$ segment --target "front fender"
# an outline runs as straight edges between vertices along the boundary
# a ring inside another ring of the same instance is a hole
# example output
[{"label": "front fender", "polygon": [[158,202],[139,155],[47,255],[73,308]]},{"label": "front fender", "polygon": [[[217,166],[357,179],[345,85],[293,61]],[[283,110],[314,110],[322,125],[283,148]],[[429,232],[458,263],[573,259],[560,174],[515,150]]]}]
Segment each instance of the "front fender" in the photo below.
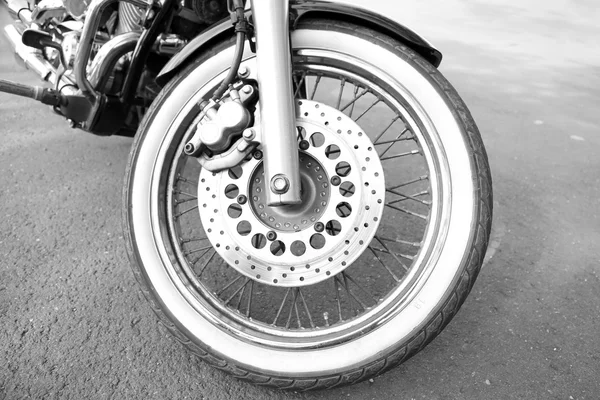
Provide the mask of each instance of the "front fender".
[{"label": "front fender", "polygon": [[[318,17],[330,19],[336,19],[353,22],[370,28],[385,34],[403,43],[418,53],[435,67],[439,66],[442,60],[442,54],[425,39],[407,27],[382,15],[378,11],[353,4],[343,0],[291,0],[291,7],[297,16],[296,23],[304,18],[311,17]],[[233,34],[232,22],[228,19],[212,26],[191,41],[178,53],[170,59],[157,76],[156,81],[160,86],[164,85],[193,59],[204,50],[214,43]]]}]

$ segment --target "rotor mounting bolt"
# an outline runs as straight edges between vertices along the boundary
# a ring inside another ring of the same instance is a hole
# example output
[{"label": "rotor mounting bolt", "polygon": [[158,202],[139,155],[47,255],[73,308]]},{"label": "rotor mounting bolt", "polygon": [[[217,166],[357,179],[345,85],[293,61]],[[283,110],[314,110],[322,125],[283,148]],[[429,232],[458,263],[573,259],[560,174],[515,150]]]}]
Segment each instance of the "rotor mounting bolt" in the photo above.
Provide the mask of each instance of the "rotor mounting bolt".
[{"label": "rotor mounting bolt", "polygon": [[247,204],[246,203],[248,199],[245,195],[239,195],[237,199],[237,202],[241,205]]},{"label": "rotor mounting bolt", "polygon": [[324,224],[321,222],[316,222],[314,226],[315,231],[319,233],[323,232],[325,227],[324,228]]},{"label": "rotor mounting bolt", "polygon": [[331,179],[331,184],[334,186],[339,186],[341,183],[341,178],[338,176],[333,176]]},{"label": "rotor mounting bolt", "polygon": [[257,160],[261,160],[263,157],[263,152],[259,150],[258,150],[253,153],[253,157]]},{"label": "rotor mounting bolt", "polygon": [[308,150],[308,149],[310,146],[308,141],[306,140],[302,140],[299,144],[299,148],[304,151]]},{"label": "rotor mounting bolt", "polygon": [[249,128],[245,130],[244,129],[243,135],[244,139],[248,141],[249,141],[253,140],[256,136],[256,133],[254,129],[250,128]]},{"label": "rotor mounting bolt", "polygon": [[266,235],[267,239],[270,241],[275,241],[277,239],[277,235],[276,232],[272,231],[269,231]]},{"label": "rotor mounting bolt", "polygon": [[238,71],[238,75],[243,78],[247,77],[248,76],[250,72],[248,67],[244,66],[241,66]]},{"label": "rotor mounting bolt", "polygon": [[288,178],[281,174],[277,174],[279,175],[275,175],[271,181],[271,189],[273,193],[278,194],[283,194],[287,192],[289,188],[290,184]]}]

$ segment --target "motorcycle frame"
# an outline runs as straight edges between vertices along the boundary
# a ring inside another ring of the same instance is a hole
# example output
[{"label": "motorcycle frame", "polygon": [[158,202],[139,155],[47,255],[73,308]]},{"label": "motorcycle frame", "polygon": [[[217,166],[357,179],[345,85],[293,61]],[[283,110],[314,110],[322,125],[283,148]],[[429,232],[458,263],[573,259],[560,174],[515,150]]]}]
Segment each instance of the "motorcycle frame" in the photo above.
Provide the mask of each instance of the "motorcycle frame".
[{"label": "motorcycle frame", "polygon": [[[132,64],[125,78],[124,90],[119,98],[107,96],[95,89],[88,76],[86,70],[101,11],[118,0],[93,0],[89,7],[74,67],[76,82],[60,77],[34,50],[22,44],[16,25],[29,27],[32,23],[26,0],[15,0],[8,4],[9,13],[20,21],[5,28],[5,33],[15,51],[29,67],[39,73],[42,78],[56,84],[57,88],[69,94],[77,93],[78,88],[88,99],[90,104],[76,121],[71,121],[71,125],[99,135],[124,134],[131,137],[134,132],[122,132],[128,108],[137,103],[135,92],[147,59],[161,30],[177,8],[177,0],[123,0],[147,10],[151,7],[151,18],[146,18],[145,28],[135,46]],[[252,1],[254,7],[267,3],[265,8],[276,7],[280,15],[288,7],[291,22],[285,30],[287,19],[268,10],[263,12],[268,25],[270,17],[279,22],[276,29],[267,27],[261,31],[266,39],[256,40],[263,43],[262,50],[273,53],[273,49],[283,49],[284,57],[257,57],[268,62],[260,63],[266,77],[270,67],[278,72],[286,88],[271,85],[266,81],[275,82],[272,76],[267,79],[259,79],[263,87],[260,94],[266,99],[290,98],[290,102],[286,102],[284,116],[287,126],[280,121],[273,125],[279,128],[266,128],[267,142],[276,140],[280,149],[285,148],[290,153],[295,151],[296,142],[291,143],[291,133],[282,136],[268,131],[290,132],[294,113],[289,111],[291,96],[279,97],[288,87],[288,78],[291,74],[289,60],[289,29],[293,30],[298,21],[308,17],[315,17],[350,21],[370,28],[393,37],[413,49],[436,67],[441,63],[442,54],[423,38],[408,28],[386,17],[374,9],[359,7],[344,0],[280,0]],[[155,79],[162,86],[211,45],[232,36],[233,30],[230,19],[226,19],[210,27],[191,41],[168,61]],[[290,176],[297,182],[291,171],[295,166],[294,157],[278,157],[280,161],[270,162],[270,176],[282,171]],[[282,203],[292,203],[297,197],[297,184],[290,181],[288,192],[291,198],[283,199]],[[278,116],[280,112],[266,111],[272,107],[265,107],[266,121]],[[120,43],[113,51],[133,45]],[[267,65],[275,59],[282,59],[273,65]],[[250,16],[253,12],[249,10],[245,15]],[[103,70],[104,65],[99,65],[99,71]]]}]

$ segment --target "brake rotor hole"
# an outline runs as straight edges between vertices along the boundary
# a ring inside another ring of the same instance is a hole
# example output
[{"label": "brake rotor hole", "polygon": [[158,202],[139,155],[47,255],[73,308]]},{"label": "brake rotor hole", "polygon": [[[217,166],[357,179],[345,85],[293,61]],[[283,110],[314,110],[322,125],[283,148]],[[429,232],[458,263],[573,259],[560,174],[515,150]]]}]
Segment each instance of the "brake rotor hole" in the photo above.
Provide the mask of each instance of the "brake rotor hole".
[{"label": "brake rotor hole", "polygon": [[251,243],[252,241],[252,246],[257,249],[261,249],[265,247],[267,243],[267,239],[264,235],[259,233],[260,234],[255,234],[252,238]]},{"label": "brake rotor hole", "polygon": [[230,217],[235,219],[240,217],[242,214],[242,208],[239,204],[235,203],[228,207],[228,214]]},{"label": "brake rotor hole", "polygon": [[337,236],[341,231],[341,225],[338,221],[334,220],[330,220],[326,225],[326,232],[331,236]]},{"label": "brake rotor hole", "polygon": [[338,163],[335,168],[336,174],[342,177],[346,177],[350,174],[351,170],[351,167],[349,163],[343,161],[343,162]]},{"label": "brake rotor hole", "polygon": [[243,169],[239,165],[230,169],[229,168],[228,174],[230,178],[235,180],[240,178],[243,174]]},{"label": "brake rotor hole", "polygon": [[336,207],[336,214],[342,218],[346,218],[351,215],[352,211],[351,205],[345,202],[340,202]]},{"label": "brake rotor hole", "polygon": [[332,160],[338,159],[341,153],[341,152],[340,148],[336,145],[330,145],[326,148],[325,153],[326,157]]},{"label": "brake rotor hole", "polygon": [[270,247],[270,250],[272,254],[276,256],[280,256],[284,254],[286,249],[285,244],[281,241],[275,240],[277,241],[273,241]]},{"label": "brake rotor hole", "polygon": [[348,198],[353,196],[355,193],[356,189],[354,184],[348,181],[341,183],[339,190],[341,195]]},{"label": "brake rotor hole", "polygon": [[233,184],[229,184],[225,189],[225,196],[230,199],[233,199],[237,197],[239,193],[239,190],[237,186]]},{"label": "brake rotor hole", "polygon": [[319,132],[317,132],[313,134],[310,139],[311,144],[315,147],[321,147],[325,142],[325,138],[323,134]]},{"label": "brake rotor hole", "polygon": [[250,234],[252,230],[252,226],[251,226],[250,222],[246,221],[241,221],[237,226],[237,230],[238,234],[242,236],[246,236]]},{"label": "brake rotor hole", "polygon": [[294,241],[291,246],[290,250],[292,254],[298,257],[304,255],[306,251],[306,245],[301,241]]},{"label": "brake rotor hole", "polygon": [[310,245],[315,249],[321,249],[325,246],[326,242],[326,240],[324,236],[319,233],[311,236],[310,241]]}]

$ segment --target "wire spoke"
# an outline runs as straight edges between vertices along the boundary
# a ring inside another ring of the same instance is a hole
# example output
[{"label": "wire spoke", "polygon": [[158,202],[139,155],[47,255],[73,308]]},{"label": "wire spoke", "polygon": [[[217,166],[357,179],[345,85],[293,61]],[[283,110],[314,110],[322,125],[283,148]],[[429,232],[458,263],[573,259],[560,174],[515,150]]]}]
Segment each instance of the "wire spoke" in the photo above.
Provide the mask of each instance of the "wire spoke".
[{"label": "wire spoke", "polygon": [[[359,95],[358,92],[359,88],[357,85],[355,88],[354,94],[354,98],[340,109],[341,112],[344,112],[348,107],[352,107],[348,117],[352,118],[352,117],[356,102],[366,94],[372,92],[368,89],[363,89],[363,90]],[[373,106],[376,104],[374,102]],[[367,111],[370,110],[369,108]]]},{"label": "wire spoke", "polygon": [[383,261],[376,252],[372,246],[369,246],[369,248],[373,254],[382,266],[389,272],[393,279],[397,282],[401,281],[400,280],[396,275]]},{"label": "wire spoke", "polygon": [[419,218],[425,220],[427,220],[427,217],[423,215],[407,210],[403,208],[398,207],[389,203],[388,202],[385,206],[400,212]]},{"label": "wire spoke", "polygon": [[311,92],[310,100],[313,100],[317,90],[319,84],[321,79],[321,75],[317,75],[313,89],[312,94]]},{"label": "wire spoke", "polygon": [[292,318],[295,311],[296,321],[297,319],[298,328],[302,327],[300,318],[296,302],[298,297],[298,288],[294,288],[293,293],[292,303],[288,314],[288,318],[286,324],[286,329],[289,329],[291,325]]},{"label": "wire spoke", "polygon": [[[294,75],[294,79],[296,84],[296,89],[294,94],[294,98],[298,98],[298,96],[300,92],[301,91],[305,92],[306,88],[304,86],[307,74],[307,73],[308,72],[304,71],[301,78],[299,82],[297,80],[297,75]],[[304,96],[307,94],[303,92]]]},{"label": "wire spoke", "polygon": [[339,320],[340,321],[344,321],[342,312],[341,301],[339,295],[340,288],[337,276],[333,279],[334,285],[334,289],[336,302]]},{"label": "wire spoke", "polygon": [[430,179],[428,175],[425,175],[410,181],[394,186],[388,189],[394,190],[403,187],[419,182]]},{"label": "wire spoke", "polygon": [[310,312],[303,293],[302,292],[300,288],[298,288],[301,300],[308,318],[311,328],[315,328],[315,324],[314,323]]},{"label": "wire spoke", "polygon": [[210,245],[209,246],[197,249],[191,250],[186,251],[184,254],[186,256],[203,251],[204,251],[203,255],[206,254],[207,250],[209,250],[213,247]]},{"label": "wire spoke", "polygon": [[178,195],[182,195],[190,197],[194,199],[197,199],[197,196],[183,191],[177,190],[176,190],[172,193]]},{"label": "wire spoke", "polygon": [[[241,295],[238,302],[238,307],[235,308],[239,310],[239,303],[241,302],[241,298],[243,295],[243,291],[245,290],[246,286],[250,280],[250,278],[246,278],[245,280],[240,287],[236,290],[234,292],[226,301],[225,299],[225,304],[229,304],[233,299],[237,295],[241,292]],[[243,277],[239,277],[236,281],[242,278]]]},{"label": "wire spoke", "polygon": [[414,261],[414,257],[409,255],[399,253],[390,251],[391,250],[382,249],[372,246],[372,249],[378,252],[379,252],[392,255],[393,254],[399,257],[401,257],[412,261],[413,259]]},{"label": "wire spoke", "polygon": [[361,285],[348,273],[344,271],[344,272],[341,273],[344,275],[344,278],[351,282],[361,291],[369,297],[376,303],[378,301],[376,297],[371,294],[368,290]]},{"label": "wire spoke", "polygon": [[179,175],[177,178],[177,182],[183,182],[191,185],[197,187],[198,185],[198,183],[190,180]]},{"label": "wire spoke", "polygon": [[[403,197],[400,201],[407,200],[412,200],[416,202],[420,203],[429,207],[431,206],[431,202],[423,200],[420,199],[412,195],[407,195],[392,189],[386,189],[386,193],[387,192]],[[423,194],[421,195],[429,194],[428,190],[427,192],[422,192]],[[391,202],[388,204],[393,204],[398,202],[396,201],[395,202]]]},{"label": "wire spoke", "polygon": [[276,326],[277,324],[277,322],[282,312],[287,299],[291,290],[291,288],[288,288],[279,308],[279,309],[271,325]]},{"label": "wire spoke", "polygon": [[196,206],[190,208],[184,211],[177,213],[179,214],[174,215],[175,220],[176,219],[198,208],[197,204]]},{"label": "wire spoke", "polygon": [[421,243],[417,242],[411,242],[399,239],[394,239],[381,236],[378,236],[379,239],[384,241],[397,243],[399,244],[403,244],[408,246],[420,248],[421,247]]},{"label": "wire spoke", "polygon": [[354,121],[357,122],[365,115],[374,107],[382,101],[381,99],[377,98],[364,112],[357,117]]},{"label": "wire spoke", "polygon": [[225,291],[231,287],[237,282],[243,278],[244,277],[240,275],[240,276],[233,280],[223,288],[219,291],[217,292],[217,296],[219,296],[225,292]]},{"label": "wire spoke", "polygon": [[379,156],[381,159],[397,142],[401,141],[401,140],[405,133],[409,131],[409,129],[407,128],[399,134],[396,138],[396,139],[392,141],[389,145]]},{"label": "wire spoke", "polygon": [[391,121],[384,129],[376,138],[373,142],[374,145],[377,145],[378,142],[385,133],[389,131],[389,130],[400,117],[398,115],[391,120]]},{"label": "wire spoke", "polygon": [[341,80],[340,89],[337,101],[336,106],[335,108],[339,110],[340,108],[342,98],[346,82],[346,80],[342,78]]},{"label": "wire spoke", "polygon": [[381,162],[390,160],[409,156],[416,155],[420,154],[420,150],[414,150],[409,152],[408,152],[392,156],[385,157],[380,159]]},{"label": "wire spoke", "polygon": [[376,143],[375,146],[386,145],[386,144],[395,143],[406,141],[414,140],[414,137],[406,137],[408,138],[403,138],[391,140],[384,141]]},{"label": "wire spoke", "polygon": [[[350,289],[347,276],[344,272],[335,276],[338,281],[340,286],[345,290],[350,299],[355,301],[355,302],[362,310],[366,310],[368,307],[363,301],[356,297]],[[355,316],[357,316],[359,311],[352,307],[352,310]],[[341,274],[341,278],[340,277]]]},{"label": "wire spoke", "polygon": [[[211,256],[203,263],[198,274],[198,277],[200,277],[209,264],[217,253],[216,252],[213,248],[213,250]],[[202,257],[200,257],[194,264],[199,261]]]},{"label": "wire spoke", "polygon": [[250,286],[250,290],[249,294],[247,307],[245,315],[247,316],[245,317],[249,317],[251,312],[251,308],[253,296],[254,288],[254,280],[251,280]]},{"label": "wire spoke", "polygon": [[409,269],[400,259],[396,254],[390,251],[382,240],[380,240],[376,235],[375,238],[388,252],[407,272]]},{"label": "wire spoke", "polygon": [[192,238],[188,238],[186,239],[180,238],[180,242],[181,244],[185,244],[193,242],[208,240],[208,238],[206,237],[194,237]]},{"label": "wire spoke", "polygon": [[[416,198],[428,195],[431,193],[427,190],[411,195],[412,196],[407,196],[403,198],[397,199],[389,202],[389,204],[395,204],[408,200],[412,200],[413,198],[417,199]],[[424,201],[424,204],[430,205],[433,204],[429,201]]]}]

